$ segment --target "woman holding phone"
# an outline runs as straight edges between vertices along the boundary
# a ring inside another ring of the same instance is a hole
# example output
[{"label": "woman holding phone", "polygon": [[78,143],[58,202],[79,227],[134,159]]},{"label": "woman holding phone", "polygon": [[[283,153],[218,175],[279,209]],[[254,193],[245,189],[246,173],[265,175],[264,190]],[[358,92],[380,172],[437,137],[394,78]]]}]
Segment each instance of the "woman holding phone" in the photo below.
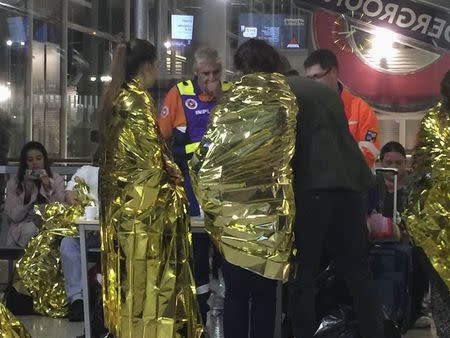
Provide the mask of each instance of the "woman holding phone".
[{"label": "woman holding phone", "polygon": [[34,206],[41,204],[58,201],[63,202],[65,197],[64,182],[63,177],[51,171],[46,149],[41,143],[34,141],[30,141],[24,145],[21,151],[19,167],[17,174],[8,181],[6,192],[5,211],[9,221],[10,226],[7,238],[7,246],[14,246],[25,247],[31,238],[35,236],[39,231],[38,223],[35,218]]}]

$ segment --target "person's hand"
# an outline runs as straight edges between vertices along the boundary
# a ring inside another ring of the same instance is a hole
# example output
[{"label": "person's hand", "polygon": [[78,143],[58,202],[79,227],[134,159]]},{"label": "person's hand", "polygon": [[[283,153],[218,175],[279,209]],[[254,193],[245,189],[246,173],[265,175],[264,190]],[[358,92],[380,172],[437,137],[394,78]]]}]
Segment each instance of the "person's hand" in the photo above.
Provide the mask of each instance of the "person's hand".
[{"label": "person's hand", "polygon": [[40,178],[41,181],[43,186],[46,191],[49,191],[51,187],[50,179],[47,174],[48,173],[43,173]]},{"label": "person's hand", "polygon": [[183,183],[183,178],[179,171],[169,165],[167,165],[166,168],[168,173],[170,177],[171,182],[175,185],[182,185]]},{"label": "person's hand", "polygon": [[222,93],[220,81],[214,81],[206,84],[205,92],[209,95],[215,98],[216,98],[220,97],[221,93]]},{"label": "person's hand", "polygon": [[170,181],[175,185],[182,185],[183,183],[183,178],[179,170],[178,170],[170,163],[171,161],[166,157],[168,156],[163,155],[164,167],[169,175]]},{"label": "person's hand", "polygon": [[66,200],[67,204],[72,205],[76,204],[78,195],[76,191],[66,191]]}]

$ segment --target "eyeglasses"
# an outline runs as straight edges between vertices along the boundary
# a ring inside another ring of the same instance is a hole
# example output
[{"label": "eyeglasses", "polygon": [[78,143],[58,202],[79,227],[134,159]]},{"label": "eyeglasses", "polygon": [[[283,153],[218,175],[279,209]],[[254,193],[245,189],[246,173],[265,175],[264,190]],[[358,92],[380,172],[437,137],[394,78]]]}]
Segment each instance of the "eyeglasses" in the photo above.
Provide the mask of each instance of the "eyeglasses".
[{"label": "eyeglasses", "polygon": [[330,68],[324,72],[320,74],[315,74],[310,76],[306,76],[310,79],[314,80],[318,80],[324,77],[329,73],[330,73],[331,69],[331,68]]}]

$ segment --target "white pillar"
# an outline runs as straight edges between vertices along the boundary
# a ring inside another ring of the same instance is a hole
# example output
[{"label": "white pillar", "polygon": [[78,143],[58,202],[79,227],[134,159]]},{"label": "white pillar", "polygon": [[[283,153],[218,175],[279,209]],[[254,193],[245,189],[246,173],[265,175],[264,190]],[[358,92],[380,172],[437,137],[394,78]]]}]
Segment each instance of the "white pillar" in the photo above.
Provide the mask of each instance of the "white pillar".
[{"label": "white pillar", "polygon": [[135,13],[134,17],[135,33],[135,38],[141,39],[148,40],[149,24],[149,16],[148,18],[149,10],[149,5],[148,0],[135,0]]}]

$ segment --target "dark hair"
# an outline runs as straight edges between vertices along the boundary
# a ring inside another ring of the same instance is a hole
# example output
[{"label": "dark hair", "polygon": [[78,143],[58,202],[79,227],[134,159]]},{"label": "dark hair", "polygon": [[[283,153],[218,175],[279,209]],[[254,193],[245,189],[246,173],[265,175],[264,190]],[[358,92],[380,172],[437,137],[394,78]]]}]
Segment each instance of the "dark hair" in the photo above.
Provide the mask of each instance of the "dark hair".
[{"label": "dark hair", "polygon": [[383,160],[386,153],[391,152],[395,152],[399,153],[404,157],[406,158],[406,153],[404,147],[399,143],[395,141],[391,141],[387,143],[381,148],[380,155],[380,160]]},{"label": "dark hair", "polygon": [[304,68],[306,69],[318,64],[324,70],[331,69],[334,67],[338,70],[338,63],[336,55],[330,50],[326,49],[318,49],[311,53],[308,57],[304,62]]},{"label": "dark hair", "polygon": [[234,56],[234,64],[236,69],[246,74],[258,72],[263,72],[270,73],[282,71],[282,68],[280,56],[277,51],[263,40],[255,39],[250,39],[239,46]]},{"label": "dark hair", "polygon": [[280,64],[281,68],[280,72],[284,75],[288,77],[291,76],[298,76],[299,74],[299,72],[295,69],[293,69],[288,59],[285,55],[280,54],[280,58],[281,62]]},{"label": "dark hair", "polygon": [[449,108],[450,110],[450,70],[446,72],[446,73],[441,81],[440,86],[440,91],[443,98],[448,109]]},{"label": "dark hair", "polygon": [[154,45],[145,40],[135,39],[128,42],[119,44],[116,49],[113,61],[112,70],[112,79],[109,85],[106,89],[103,95],[100,111],[100,119],[99,123],[100,129],[100,139],[104,139],[106,133],[109,129],[111,124],[113,109],[113,103],[123,85],[137,75],[141,66],[146,62],[154,63],[157,58],[157,51]]},{"label": "dark hair", "polygon": [[41,143],[35,141],[31,141],[26,143],[21,150],[20,157],[20,161],[17,175],[18,181],[18,186],[17,188],[20,193],[22,190],[22,183],[24,179],[25,173],[27,169],[27,155],[30,150],[37,150],[43,154],[44,163],[44,167],[49,177],[53,177],[50,167],[50,163],[48,158],[48,154],[45,148]]}]

